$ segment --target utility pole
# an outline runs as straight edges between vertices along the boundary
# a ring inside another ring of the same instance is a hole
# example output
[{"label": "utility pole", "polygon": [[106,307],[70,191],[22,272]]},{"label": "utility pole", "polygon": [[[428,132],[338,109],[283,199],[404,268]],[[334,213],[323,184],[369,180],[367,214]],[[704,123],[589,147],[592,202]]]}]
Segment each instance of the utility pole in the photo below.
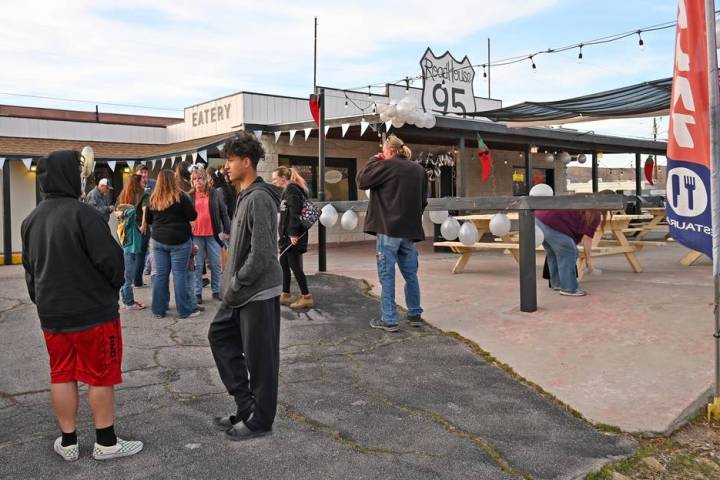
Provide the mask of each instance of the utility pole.
[{"label": "utility pole", "polygon": [[491,71],[490,64],[491,60],[490,45],[490,38],[488,38],[487,41],[487,74],[488,94],[488,98],[491,98],[491,76],[490,69]]},{"label": "utility pole", "polygon": [[313,70],[313,93],[317,93],[316,88],[317,90],[317,27],[318,25],[317,20],[317,16],[314,19],[314,55],[313,59],[314,63]]},{"label": "utility pole", "polygon": [[[658,127],[657,122],[657,118],[653,116],[653,140],[657,142]],[[654,168],[654,177],[656,181],[657,181],[659,177],[658,176],[659,169],[658,164],[658,159],[657,155],[655,155]]]}]

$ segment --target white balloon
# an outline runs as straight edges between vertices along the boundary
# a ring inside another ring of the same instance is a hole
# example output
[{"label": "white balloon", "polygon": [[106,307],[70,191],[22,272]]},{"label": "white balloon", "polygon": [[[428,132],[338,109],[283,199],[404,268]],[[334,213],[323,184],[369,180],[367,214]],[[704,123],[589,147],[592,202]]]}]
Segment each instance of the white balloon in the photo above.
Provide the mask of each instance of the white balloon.
[{"label": "white balloon", "polygon": [[456,219],[452,217],[448,217],[441,225],[441,234],[445,239],[450,241],[455,240],[458,236],[459,231],[460,227],[459,223]]},{"label": "white balloon", "polygon": [[571,157],[569,153],[565,151],[563,151],[559,154],[558,158],[562,163],[567,164],[571,162]]},{"label": "white balloon", "polygon": [[383,113],[387,110],[388,106],[387,104],[381,103],[377,103],[376,106],[376,110],[378,114],[382,114]]},{"label": "white balloon", "polygon": [[385,113],[388,119],[390,119],[394,118],[397,114],[397,110],[396,105],[392,103],[392,100],[391,103],[386,110]]},{"label": "white balloon", "polygon": [[493,216],[490,221],[489,226],[490,232],[494,235],[500,237],[507,236],[511,229],[511,223],[507,215],[502,213],[498,213]]},{"label": "white balloon", "polygon": [[392,126],[395,128],[401,128],[405,123],[405,121],[397,116],[392,119]]},{"label": "white balloon", "polygon": [[426,129],[427,128],[434,128],[436,124],[436,120],[435,116],[431,113],[428,112],[428,121]]},{"label": "white balloon", "polygon": [[409,103],[404,97],[397,105],[396,109],[397,115],[403,118],[407,118],[408,115],[411,114],[415,107]]},{"label": "white balloon", "polygon": [[420,118],[417,111],[413,110],[406,118],[406,123],[418,126],[418,125]]},{"label": "white balloon", "polygon": [[333,226],[337,221],[338,213],[334,207],[329,203],[322,208],[321,213],[319,220],[322,225],[329,228]]},{"label": "white balloon", "polygon": [[471,246],[475,244],[478,240],[478,230],[472,221],[467,221],[462,224],[458,233],[459,240],[466,246]]},{"label": "white balloon", "polygon": [[381,121],[383,123],[389,120],[389,119],[385,110],[384,112],[380,113],[379,117]]},{"label": "white balloon", "polygon": [[541,246],[544,240],[544,234],[541,228],[536,225],[535,226],[535,245],[536,247]]},{"label": "white balloon", "polygon": [[429,217],[432,223],[437,224],[441,224],[448,218],[449,214],[449,212],[444,210],[440,211],[433,210],[429,212]]},{"label": "white balloon", "polygon": [[579,164],[583,164],[586,163],[587,159],[586,155],[584,154],[580,154],[579,156],[578,154],[577,160]]},{"label": "white balloon", "polygon": [[552,188],[546,184],[537,184],[530,189],[529,196],[553,196],[554,193]]},{"label": "white balloon", "polygon": [[555,158],[553,154],[551,153],[549,153],[545,155],[544,160],[548,163],[554,163]]},{"label": "white balloon", "polygon": [[341,216],[341,225],[343,229],[348,230],[354,230],[358,223],[358,217],[356,213],[352,210],[348,210]]}]

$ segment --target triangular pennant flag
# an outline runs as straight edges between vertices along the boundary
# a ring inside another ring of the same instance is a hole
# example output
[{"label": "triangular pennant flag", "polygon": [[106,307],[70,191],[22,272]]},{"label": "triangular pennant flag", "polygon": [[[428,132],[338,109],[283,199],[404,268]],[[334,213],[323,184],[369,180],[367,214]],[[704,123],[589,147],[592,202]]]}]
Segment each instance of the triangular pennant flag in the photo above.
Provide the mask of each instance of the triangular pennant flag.
[{"label": "triangular pennant flag", "polygon": [[325,126],[324,129],[325,136],[327,136],[329,129],[330,131],[331,126]]},{"label": "triangular pennant flag", "polygon": [[368,127],[370,123],[363,120],[360,124],[361,128],[361,130],[360,135],[362,136]]},{"label": "triangular pennant flag", "polygon": [[127,161],[127,163],[130,169],[133,171],[136,163],[136,161]]},{"label": "triangular pennant flag", "polygon": [[292,144],[294,137],[297,132],[297,130],[290,130],[289,133],[290,137],[289,138],[289,143]]},{"label": "triangular pennant flag", "polygon": [[198,151],[198,155],[206,164],[207,162],[207,150],[202,150]]},{"label": "triangular pennant flag", "polygon": [[192,152],[191,157],[192,155],[192,163],[195,164],[197,159],[198,153],[199,152]]},{"label": "triangular pennant flag", "polygon": [[21,160],[25,165],[28,171],[29,170],[30,170],[33,158],[25,158]]},{"label": "triangular pennant flag", "polygon": [[160,167],[161,169],[164,168],[165,164],[167,160],[167,157],[162,157],[160,161]]},{"label": "triangular pennant flag", "polygon": [[262,134],[262,130],[254,130],[253,132],[257,139],[260,140],[261,140]]},{"label": "triangular pennant flag", "polygon": [[350,126],[349,122],[341,125],[342,137],[344,137],[348,130]]},{"label": "triangular pennant flag", "polygon": [[304,129],[305,137],[305,141],[307,141],[313,129],[311,128],[306,128]]},{"label": "triangular pennant flag", "polygon": [[107,164],[110,169],[114,172],[115,171],[116,161],[107,161]]},{"label": "triangular pennant flag", "polygon": [[5,157],[0,157],[0,172],[3,169],[5,161],[6,160]]},{"label": "triangular pennant flag", "polygon": [[224,142],[219,144],[215,147],[217,148],[219,152],[223,152],[225,145],[225,143]]},{"label": "triangular pennant flag", "polygon": [[283,132],[277,131],[275,133],[274,131],[275,143],[277,143],[282,133]]},{"label": "triangular pennant flag", "polygon": [[392,125],[392,121],[386,121],[385,124],[386,128],[386,132],[389,131]]},{"label": "triangular pennant flag", "polygon": [[[155,169],[157,165],[158,159],[153,159],[151,163],[152,163],[152,169]],[[162,164],[161,162],[161,166],[162,168]]]}]

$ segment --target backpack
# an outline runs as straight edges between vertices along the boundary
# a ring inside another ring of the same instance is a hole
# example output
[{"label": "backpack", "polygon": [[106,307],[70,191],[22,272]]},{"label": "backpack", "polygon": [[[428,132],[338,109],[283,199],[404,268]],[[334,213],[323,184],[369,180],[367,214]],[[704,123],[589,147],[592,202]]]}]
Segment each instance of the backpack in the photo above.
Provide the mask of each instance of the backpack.
[{"label": "backpack", "polygon": [[303,206],[300,215],[300,221],[303,227],[308,230],[317,222],[321,214],[321,210],[316,207],[310,200],[304,199]]}]

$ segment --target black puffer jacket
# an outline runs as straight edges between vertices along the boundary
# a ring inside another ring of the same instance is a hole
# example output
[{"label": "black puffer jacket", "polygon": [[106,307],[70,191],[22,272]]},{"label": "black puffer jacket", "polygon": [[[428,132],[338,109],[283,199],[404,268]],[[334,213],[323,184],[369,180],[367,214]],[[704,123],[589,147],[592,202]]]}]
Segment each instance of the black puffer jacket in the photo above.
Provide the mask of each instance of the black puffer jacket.
[{"label": "black puffer jacket", "polygon": [[23,222],[21,228],[24,267],[29,296],[36,305],[42,328],[50,332],[68,332],[84,330],[119,318],[118,303],[118,292],[124,281],[123,250],[112,236],[109,226],[95,208],[78,200],[80,195],[79,154],[74,151],[59,151],[39,160],[37,171],[39,183],[44,199]]},{"label": "black puffer jacket", "polygon": [[279,248],[281,252],[291,244],[290,239],[291,236],[302,236],[293,249],[301,253],[307,252],[308,246],[308,235],[300,220],[300,215],[307,195],[303,188],[294,183],[290,183],[283,192],[279,209],[280,213],[279,228]]}]

